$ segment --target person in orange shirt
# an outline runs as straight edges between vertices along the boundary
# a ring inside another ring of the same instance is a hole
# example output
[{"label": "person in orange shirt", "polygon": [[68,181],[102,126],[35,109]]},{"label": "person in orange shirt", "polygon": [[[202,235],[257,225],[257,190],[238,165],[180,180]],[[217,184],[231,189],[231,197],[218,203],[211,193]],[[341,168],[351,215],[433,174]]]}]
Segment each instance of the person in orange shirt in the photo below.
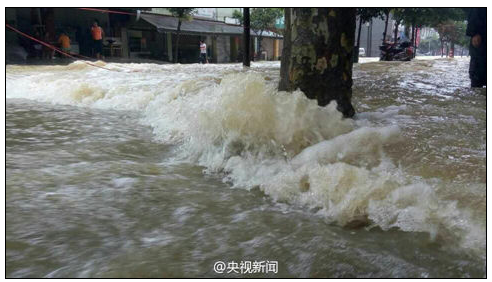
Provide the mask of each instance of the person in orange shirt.
[{"label": "person in orange shirt", "polygon": [[92,26],[91,31],[93,42],[93,48],[94,52],[96,55],[97,59],[99,59],[103,58],[102,55],[104,33],[103,29],[99,26],[97,21],[94,21]]},{"label": "person in orange shirt", "polygon": [[65,53],[70,53],[71,49],[71,44],[70,39],[66,33],[64,32],[62,32],[58,39],[58,43],[60,44],[62,51],[67,52]]}]

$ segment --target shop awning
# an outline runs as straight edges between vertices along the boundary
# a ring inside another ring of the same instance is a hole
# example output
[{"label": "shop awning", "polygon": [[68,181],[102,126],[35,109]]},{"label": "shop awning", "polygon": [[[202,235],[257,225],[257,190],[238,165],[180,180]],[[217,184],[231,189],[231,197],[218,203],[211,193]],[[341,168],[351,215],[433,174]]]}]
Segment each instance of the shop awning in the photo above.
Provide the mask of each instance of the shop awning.
[{"label": "shop awning", "polygon": [[[243,31],[243,27],[239,25],[228,24],[223,22],[197,19],[196,18],[190,21],[183,21],[181,27],[181,32],[185,34],[215,34],[238,35],[242,35]],[[142,14],[140,18],[155,26],[158,32],[176,32],[178,24],[178,19],[174,17],[154,14]],[[270,32],[264,32],[263,37],[282,37]],[[257,36],[255,32],[251,31],[251,36]]]}]

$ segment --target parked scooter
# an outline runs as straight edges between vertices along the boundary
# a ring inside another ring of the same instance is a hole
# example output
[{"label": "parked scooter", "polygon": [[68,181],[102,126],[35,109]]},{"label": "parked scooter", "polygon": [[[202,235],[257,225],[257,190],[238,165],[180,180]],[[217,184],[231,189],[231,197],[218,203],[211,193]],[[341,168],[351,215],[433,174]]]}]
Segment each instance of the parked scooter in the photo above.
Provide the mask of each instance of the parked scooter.
[{"label": "parked scooter", "polygon": [[390,43],[384,42],[382,46],[378,47],[381,51],[380,57],[380,61],[410,61],[414,56],[414,50],[410,42],[404,42],[396,44],[394,43]]}]

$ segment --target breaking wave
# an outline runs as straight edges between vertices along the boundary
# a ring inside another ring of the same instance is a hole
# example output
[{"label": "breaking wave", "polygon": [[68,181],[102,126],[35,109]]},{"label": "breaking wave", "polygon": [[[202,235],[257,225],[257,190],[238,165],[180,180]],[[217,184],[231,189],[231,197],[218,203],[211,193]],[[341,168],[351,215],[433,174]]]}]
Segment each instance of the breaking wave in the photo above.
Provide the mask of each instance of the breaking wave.
[{"label": "breaking wave", "polygon": [[141,111],[141,123],[152,127],[156,138],[160,141],[177,145],[175,160],[197,163],[205,167],[207,173],[221,174],[234,188],[259,189],[274,200],[306,208],[334,223],[344,226],[359,223],[370,227],[377,226],[384,230],[395,228],[405,231],[429,233],[431,237],[458,243],[465,249],[484,255],[485,241],[485,225],[466,209],[458,207],[457,201],[444,199],[435,191],[449,184],[442,180],[429,181],[407,173],[385,154],[385,147],[402,141],[398,125],[378,126],[370,122],[372,118],[386,118],[398,113],[398,107],[391,107],[385,112],[359,114],[358,120],[343,119],[334,102],[325,107],[319,107],[315,101],[307,99],[301,91],[290,93],[276,91],[276,80],[267,79],[262,72],[253,70],[244,72],[239,65],[215,66],[188,65],[180,66],[137,64],[105,64],[106,67],[126,70],[122,72],[107,72],[77,62],[65,67],[7,67],[7,98],[26,98],[44,102],[107,109]]}]

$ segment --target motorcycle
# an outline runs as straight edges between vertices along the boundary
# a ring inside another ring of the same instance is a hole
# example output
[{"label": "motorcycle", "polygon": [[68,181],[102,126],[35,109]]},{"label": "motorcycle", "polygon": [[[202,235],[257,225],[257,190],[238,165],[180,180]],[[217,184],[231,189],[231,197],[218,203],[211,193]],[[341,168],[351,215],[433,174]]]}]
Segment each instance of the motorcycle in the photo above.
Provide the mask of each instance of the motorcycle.
[{"label": "motorcycle", "polygon": [[410,42],[404,42],[396,44],[394,43],[389,43],[385,42],[379,48],[381,52],[380,57],[380,61],[410,61],[414,56],[414,50]]}]

